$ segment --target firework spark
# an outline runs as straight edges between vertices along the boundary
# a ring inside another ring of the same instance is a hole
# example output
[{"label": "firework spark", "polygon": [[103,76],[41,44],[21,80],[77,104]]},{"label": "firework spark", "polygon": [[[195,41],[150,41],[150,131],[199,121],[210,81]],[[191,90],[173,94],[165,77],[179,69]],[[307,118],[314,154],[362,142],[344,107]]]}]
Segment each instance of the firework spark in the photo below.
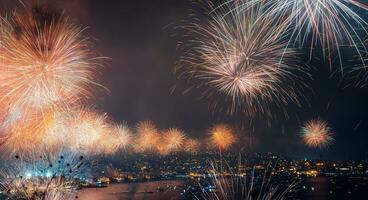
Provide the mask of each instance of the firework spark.
[{"label": "firework spark", "polygon": [[321,148],[325,147],[329,145],[334,141],[333,134],[333,133],[327,122],[322,120],[317,119],[313,119],[305,123],[304,127],[302,127],[301,134],[302,132],[302,137],[306,145],[312,148]]},{"label": "firework spark", "polygon": [[0,87],[1,95],[0,102],[8,104],[12,109],[19,108],[25,111],[35,108],[39,109],[61,103],[73,103],[81,99],[88,98],[91,94],[90,92],[91,86],[96,85],[95,80],[95,72],[97,67],[88,46],[89,44],[88,40],[82,36],[82,30],[62,15],[55,15],[41,9],[32,9],[32,11],[15,12],[8,18],[1,18],[0,25],[0,68],[2,72],[0,76]]},{"label": "firework spark", "polygon": [[[251,116],[258,114],[269,113],[269,104],[283,105],[293,102],[299,104],[299,100],[296,87],[300,83],[294,84],[296,77],[299,77],[296,72],[305,74],[305,69],[300,66],[294,66],[295,51],[289,48],[285,48],[288,44],[283,38],[287,24],[280,23],[271,17],[263,13],[261,7],[254,7],[251,9],[243,10],[235,3],[225,5],[220,9],[216,9],[210,13],[211,20],[204,25],[199,23],[191,24],[185,27],[191,36],[196,35],[197,37],[189,42],[183,47],[186,51],[179,63],[177,70],[190,80],[195,79],[200,81],[200,85],[210,89],[206,92],[209,96],[216,95],[225,96],[226,101],[229,105],[228,113],[232,114],[238,111],[242,111]],[[301,81],[301,86],[305,83]]]},{"label": "firework spark", "polygon": [[229,149],[231,146],[232,145],[236,142],[237,138],[234,134],[232,130],[228,125],[222,124],[217,124],[219,125],[214,125],[210,130],[210,145],[220,150],[221,151]]}]

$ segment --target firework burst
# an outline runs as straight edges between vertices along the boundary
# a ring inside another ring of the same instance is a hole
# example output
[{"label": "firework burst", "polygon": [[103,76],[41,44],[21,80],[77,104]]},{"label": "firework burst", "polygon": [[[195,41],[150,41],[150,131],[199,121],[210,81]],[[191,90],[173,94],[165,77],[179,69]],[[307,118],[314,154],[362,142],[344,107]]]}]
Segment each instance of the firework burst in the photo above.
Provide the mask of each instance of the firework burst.
[{"label": "firework burst", "polygon": [[301,131],[303,140],[306,145],[312,148],[321,148],[325,147],[329,145],[334,141],[333,134],[333,133],[327,122],[322,120],[317,119],[313,119],[305,123],[305,124]]},{"label": "firework burst", "polygon": [[136,151],[139,152],[151,151],[151,152],[157,148],[160,140],[160,135],[154,123],[150,121],[142,121],[144,122],[140,122],[137,126],[137,135],[138,137],[136,141],[135,148]]},{"label": "firework burst", "polygon": [[200,85],[206,87],[206,92],[209,96],[218,95],[225,97],[220,99],[225,99],[228,105],[228,113],[232,114],[238,111],[242,111],[251,116],[258,114],[270,114],[269,109],[270,104],[283,105],[293,102],[299,104],[299,99],[297,93],[298,83],[294,84],[295,79],[298,77],[298,73],[305,73],[305,69],[300,66],[294,66],[295,51],[289,48],[285,48],[288,42],[283,38],[287,24],[280,23],[270,16],[263,13],[260,6],[256,6],[251,9],[243,10],[235,3],[231,4],[229,3],[220,8],[216,9],[210,13],[210,21],[204,25],[199,23],[193,23],[185,27],[189,35],[194,35],[197,37],[184,45],[185,53],[180,61],[177,70],[181,75],[187,77],[190,81],[194,80],[198,80]]},{"label": "firework burst", "polygon": [[290,44],[299,44],[303,47],[306,43],[310,48],[310,54],[311,56],[314,49],[318,44],[322,49],[324,54],[329,60],[331,65],[333,54],[336,51],[342,68],[341,52],[340,47],[345,46],[353,47],[360,54],[360,60],[363,61],[359,48],[364,46],[363,40],[361,37],[363,31],[366,35],[367,33],[366,27],[367,23],[359,13],[356,8],[367,9],[366,5],[357,1],[351,0],[271,0],[267,1],[261,0],[252,0],[250,1],[241,1],[243,2],[241,7],[246,10],[257,4],[264,4],[267,9],[267,13],[283,21],[283,23],[288,24],[287,27],[292,29]]},{"label": "firework burst", "polygon": [[177,152],[182,150],[186,137],[186,135],[183,130],[181,130],[176,128],[172,128],[165,131],[164,130],[163,137],[163,143],[167,152]]},{"label": "firework burst", "polygon": [[114,133],[112,137],[115,139],[115,142],[117,146],[117,149],[121,150],[125,150],[129,148],[132,144],[132,142],[133,136],[131,131],[127,125],[128,124],[119,124],[115,126],[113,130]]},{"label": "firework burst", "polygon": [[200,142],[198,140],[190,138],[189,138],[185,140],[184,145],[184,151],[191,153],[195,153],[198,152],[198,151],[200,147]]},{"label": "firework burst", "polygon": [[101,114],[87,108],[79,108],[77,107],[71,112],[65,109],[50,110],[41,114],[40,113],[36,113],[30,117],[30,115],[19,123],[15,124],[9,128],[1,148],[7,152],[10,157],[15,153],[28,154],[30,150],[40,145],[48,147],[49,149],[58,148],[61,146],[67,146],[70,151],[80,152],[86,155],[104,154],[112,154],[117,151],[118,146],[117,139],[112,132],[112,129],[107,117],[106,114]]},{"label": "firework burst", "polygon": [[[5,120],[2,132],[4,136],[2,140],[1,150],[5,152],[8,156],[12,156],[14,153],[18,153],[27,154],[28,150],[33,148],[36,146],[43,144],[45,137],[47,137],[48,130],[53,126],[54,122],[54,114],[53,110],[44,110],[43,114],[36,112],[28,113],[27,117],[19,117],[16,121],[18,123],[11,123],[7,124],[8,120]],[[11,119],[15,116],[10,116]]]},{"label": "firework burst", "polygon": [[36,8],[31,11],[15,12],[8,18],[1,18],[0,25],[0,61],[0,68],[2,72],[0,76],[0,90],[1,95],[0,102],[8,104],[13,109],[19,109],[29,110],[32,108],[42,108],[51,106],[55,106],[55,104],[64,103],[70,104],[89,97],[91,86],[96,85],[95,80],[95,73],[97,66],[88,47],[89,43],[87,39],[83,37],[81,28],[75,25],[62,15],[53,14],[41,9]]},{"label": "firework burst", "polygon": [[237,138],[234,134],[232,130],[228,125],[222,124],[217,124],[219,125],[214,125],[210,130],[210,145],[222,151],[229,149],[231,146],[232,145],[236,142]]},{"label": "firework burst", "polygon": [[111,130],[111,126],[109,123],[107,115],[98,113],[90,109],[82,108],[73,113],[69,116],[65,125],[68,126],[68,130],[70,135],[68,145],[70,145],[70,148],[77,152],[80,152],[86,155],[89,155],[105,153],[109,154],[116,150],[116,146],[109,144],[110,138],[112,137]]}]

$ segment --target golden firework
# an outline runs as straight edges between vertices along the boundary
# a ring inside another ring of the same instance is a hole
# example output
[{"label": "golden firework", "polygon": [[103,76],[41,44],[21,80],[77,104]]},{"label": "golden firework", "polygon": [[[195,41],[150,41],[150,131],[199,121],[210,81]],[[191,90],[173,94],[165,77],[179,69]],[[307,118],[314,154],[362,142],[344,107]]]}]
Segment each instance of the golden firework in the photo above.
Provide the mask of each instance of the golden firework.
[{"label": "golden firework", "polygon": [[210,130],[210,142],[211,146],[212,146],[219,149],[220,151],[227,150],[236,142],[237,138],[230,127],[228,125],[224,124],[216,124],[218,125],[214,125]]},{"label": "golden firework", "polygon": [[160,140],[160,136],[156,127],[154,123],[150,121],[142,121],[144,122],[140,122],[137,126],[137,137],[138,137],[135,144],[135,150],[139,152],[142,152],[151,151],[151,152],[156,149]]},{"label": "golden firework", "polygon": [[290,48],[286,48],[288,43],[284,39],[287,24],[281,23],[265,13],[263,7],[257,6],[244,10],[235,2],[225,4],[221,7],[210,12],[208,22],[192,23],[185,27],[191,37],[195,37],[182,45],[185,52],[179,63],[177,70],[180,75],[195,83],[195,87],[203,87],[205,95],[211,100],[215,99],[215,108],[218,100],[225,101],[220,105],[227,105],[229,115],[239,111],[251,116],[262,114],[270,115],[270,105],[277,105],[281,107],[292,102],[300,105],[298,89],[306,84],[301,80],[301,74],[306,75],[306,70],[301,66],[297,66],[295,62],[296,52]]},{"label": "golden firework", "polygon": [[182,150],[186,137],[186,135],[183,130],[182,130],[175,128],[171,128],[163,132],[163,143],[165,146],[167,150],[167,152],[177,152]]},{"label": "golden firework", "polygon": [[39,9],[32,9],[32,11],[15,12],[8,18],[1,18],[0,23],[0,68],[1,72],[0,77],[0,102],[7,104],[13,109],[21,109],[27,111],[33,108],[40,109],[62,103],[70,104],[91,96],[90,88],[98,84],[95,81],[95,73],[97,66],[93,55],[89,50],[89,42],[82,34],[82,29],[73,23],[67,18],[62,15],[54,15]]},{"label": "golden firework", "polygon": [[200,147],[200,142],[196,139],[189,138],[185,140],[184,145],[184,149],[185,151],[190,153],[194,153],[198,152],[198,151]]},{"label": "golden firework", "polygon": [[115,126],[113,130],[114,134],[111,136],[113,137],[115,141],[112,143],[115,143],[117,147],[117,149],[121,150],[125,150],[132,145],[133,136],[132,135],[131,131],[127,125],[125,124],[119,124]]},{"label": "golden firework", "polygon": [[325,147],[329,145],[334,141],[332,129],[329,127],[327,122],[319,119],[314,119],[305,123],[305,125],[303,126],[301,131],[303,140],[306,145],[312,148],[321,148]]}]

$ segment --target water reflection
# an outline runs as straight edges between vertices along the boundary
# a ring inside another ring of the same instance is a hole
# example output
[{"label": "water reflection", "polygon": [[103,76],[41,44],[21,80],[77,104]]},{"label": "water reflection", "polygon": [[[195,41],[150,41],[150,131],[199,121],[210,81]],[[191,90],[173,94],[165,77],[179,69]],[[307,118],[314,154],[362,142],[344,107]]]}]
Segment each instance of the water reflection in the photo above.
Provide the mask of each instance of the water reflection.
[{"label": "water reflection", "polygon": [[[91,188],[80,191],[78,195],[79,199],[86,200],[143,200],[147,199],[152,200],[176,200],[185,199],[181,195],[187,181],[181,180],[173,180],[171,181],[159,181],[142,183],[116,184],[110,185],[106,188]],[[338,178],[320,177],[315,178],[310,178],[306,179],[300,183],[300,190],[296,193],[292,199],[309,200],[321,200],[332,199],[336,200],[359,199],[368,199],[368,178],[363,178],[357,177],[353,178],[343,177]]]},{"label": "water reflection", "polygon": [[154,200],[178,200],[182,199],[180,193],[182,192],[185,182],[181,180],[173,180],[171,181],[160,181],[141,183],[119,184],[113,184],[108,187],[104,188],[93,188],[83,189],[78,195],[79,199],[84,200],[143,200],[147,199]]}]

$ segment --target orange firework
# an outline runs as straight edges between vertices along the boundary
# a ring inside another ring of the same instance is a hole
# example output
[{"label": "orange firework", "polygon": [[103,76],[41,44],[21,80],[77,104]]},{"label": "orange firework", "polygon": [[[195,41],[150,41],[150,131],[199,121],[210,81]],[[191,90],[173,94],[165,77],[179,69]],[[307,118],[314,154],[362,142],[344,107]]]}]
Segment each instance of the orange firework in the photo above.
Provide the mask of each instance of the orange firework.
[{"label": "orange firework", "polygon": [[[2,139],[3,141],[2,150],[6,151],[9,155],[16,154],[28,154],[29,150],[39,145],[43,144],[44,139],[48,132],[48,129],[53,125],[54,121],[54,114],[53,110],[45,110],[41,115],[39,112],[29,112],[24,118],[20,112],[19,115],[19,119],[16,119],[17,123],[11,123],[5,127],[4,125],[3,134],[6,136]],[[14,116],[9,117],[13,118]]]},{"label": "orange firework", "polygon": [[154,123],[150,121],[142,121],[144,122],[140,122],[137,126],[137,131],[138,137],[135,146],[136,151],[141,152],[149,151],[153,151],[158,145],[160,138],[160,136],[158,132]]},{"label": "orange firework", "polygon": [[234,134],[232,130],[228,125],[222,124],[217,124],[219,125],[214,125],[210,130],[210,141],[211,145],[219,149],[220,151],[229,149],[233,143],[234,144],[236,142],[237,138]]},{"label": "orange firework", "polygon": [[[40,115],[42,116],[44,127],[47,124],[42,133],[39,131],[30,135],[36,134],[32,137],[40,138],[42,145],[43,145],[49,148],[56,148],[60,146],[67,146],[72,152],[79,152],[87,155],[90,154],[114,154],[121,148],[123,126],[112,127],[109,122],[106,114],[100,114],[90,109],[84,108],[73,108],[76,110],[72,112],[60,109],[54,110],[48,114]],[[26,143],[29,141],[24,141],[21,143]]]},{"label": "orange firework", "polygon": [[186,137],[184,131],[176,128],[172,128],[165,131],[164,130],[163,137],[163,142],[166,147],[168,153],[169,152],[175,152],[180,151],[183,147]]},{"label": "orange firework", "polygon": [[116,143],[118,150],[126,150],[132,143],[132,135],[131,131],[127,125],[125,124],[120,124],[115,126],[113,132],[114,132],[113,136],[115,140],[114,144],[115,143]]},{"label": "orange firework", "polygon": [[333,134],[333,133],[327,122],[319,119],[314,119],[305,123],[304,127],[302,127],[301,134],[302,132],[302,137],[306,145],[312,148],[321,148],[325,147],[329,145],[334,141]]},{"label": "orange firework", "polygon": [[0,18],[0,68],[1,72],[0,77],[0,102],[8,104],[12,108],[40,108],[52,106],[58,103],[67,103],[69,104],[90,96],[90,89],[91,85],[97,85],[94,81],[94,72],[97,66],[88,47],[87,39],[81,35],[81,28],[73,24],[64,16],[49,13],[41,9],[32,9],[32,11],[14,12],[8,19],[4,18]]},{"label": "orange firework", "polygon": [[198,140],[189,138],[190,139],[185,140],[184,149],[187,152],[191,153],[195,153],[199,150],[200,144]]},{"label": "orange firework", "polygon": [[42,138],[43,140],[44,145],[48,146],[49,147],[55,147],[65,145],[69,142],[72,137],[71,131],[71,127],[68,126],[68,121],[72,115],[74,113],[69,111],[69,109],[62,109],[58,107],[57,106],[58,109],[53,110],[53,112],[49,114],[50,116],[49,118],[53,120],[51,122],[50,120],[50,125],[47,129],[46,132]]},{"label": "orange firework", "polygon": [[13,125],[22,119],[21,113],[20,110],[10,110],[7,105],[0,105],[0,145],[4,143],[9,138],[10,134],[10,130]]},{"label": "orange firework", "polygon": [[115,146],[110,144],[111,131],[111,127],[108,122],[106,114],[100,114],[93,111],[89,109],[82,108],[73,113],[69,115],[66,123],[67,129],[70,135],[69,139],[68,144],[72,150],[80,152],[86,155],[93,154],[110,153],[115,151]]}]

